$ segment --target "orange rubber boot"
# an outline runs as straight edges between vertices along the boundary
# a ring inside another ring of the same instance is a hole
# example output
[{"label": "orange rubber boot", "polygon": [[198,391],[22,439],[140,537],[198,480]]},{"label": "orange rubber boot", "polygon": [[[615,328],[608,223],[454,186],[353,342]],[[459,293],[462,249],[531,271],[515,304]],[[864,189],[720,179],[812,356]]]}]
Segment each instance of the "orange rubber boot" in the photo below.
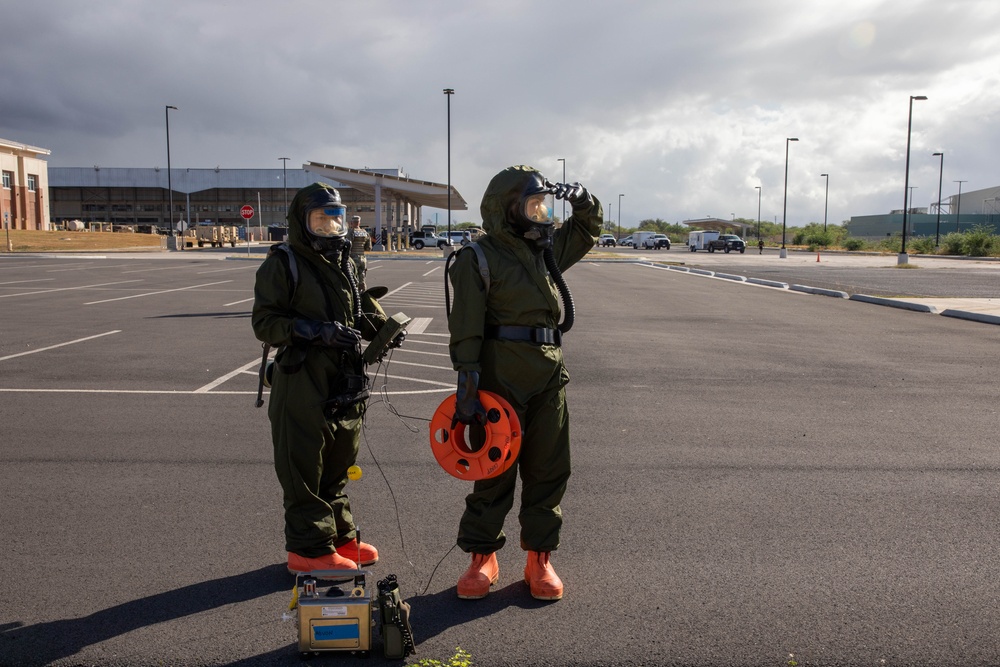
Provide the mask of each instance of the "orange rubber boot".
[{"label": "orange rubber boot", "polygon": [[527,562],[524,573],[525,582],[529,585],[531,594],[535,599],[552,601],[561,599],[563,595],[563,584],[551,565],[549,560],[550,552],[544,552],[528,551]]},{"label": "orange rubber boot", "polygon": [[350,570],[357,569],[357,563],[340,555],[335,552],[314,558],[308,558],[288,551],[287,568],[291,574],[298,574],[321,570]]},{"label": "orange rubber boot", "polygon": [[336,547],[336,551],[339,555],[350,559],[363,566],[371,565],[377,562],[379,558],[377,549],[371,545],[360,541],[360,548],[357,540],[353,540],[343,545]]},{"label": "orange rubber boot", "polygon": [[484,598],[488,595],[491,586],[497,582],[499,577],[499,568],[495,553],[487,554],[480,554],[472,553],[472,564],[457,582],[457,596],[462,599],[479,599]]}]

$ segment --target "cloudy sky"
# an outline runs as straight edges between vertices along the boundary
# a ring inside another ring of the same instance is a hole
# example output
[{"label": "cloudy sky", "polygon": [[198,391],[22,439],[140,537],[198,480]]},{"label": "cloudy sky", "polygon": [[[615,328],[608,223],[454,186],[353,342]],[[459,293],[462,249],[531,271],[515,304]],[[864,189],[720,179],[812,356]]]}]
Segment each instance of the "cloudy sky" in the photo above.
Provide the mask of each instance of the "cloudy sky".
[{"label": "cloudy sky", "polygon": [[829,172],[829,222],[902,208],[909,95],[929,97],[913,103],[911,174],[914,207],[937,201],[940,150],[944,152],[944,194],[982,188],[1000,185],[1000,3],[995,0],[390,0],[37,0],[0,0],[3,34],[0,40],[0,137],[50,149],[50,166],[163,167],[166,163],[164,105],[179,107],[169,113],[173,168],[281,168],[280,157],[290,157],[289,166],[315,161],[357,168],[399,167],[416,179],[447,182],[447,87],[456,90],[451,99],[451,180],[471,206],[455,219],[478,221],[480,196],[492,176],[507,165],[526,163],[561,181],[564,157],[568,181],[580,181],[605,203],[605,215],[632,227],[644,218],[757,217],[757,185],[762,187],[761,217],[781,222],[786,140],[791,137],[788,179],[788,225],[823,220],[826,178]]}]

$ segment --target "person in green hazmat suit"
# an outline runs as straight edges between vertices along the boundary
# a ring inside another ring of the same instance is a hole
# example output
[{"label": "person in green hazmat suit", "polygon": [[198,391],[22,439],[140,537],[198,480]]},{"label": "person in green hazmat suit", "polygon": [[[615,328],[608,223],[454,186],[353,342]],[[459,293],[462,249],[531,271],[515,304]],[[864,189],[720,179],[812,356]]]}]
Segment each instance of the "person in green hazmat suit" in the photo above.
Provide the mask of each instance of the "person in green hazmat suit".
[{"label": "person in green hazmat suit", "polygon": [[[486,413],[478,397],[479,389],[494,392],[506,399],[517,413],[523,435],[518,460],[498,477],[475,482],[460,522],[457,544],[473,558],[470,566],[457,583],[457,595],[464,599],[484,598],[500,576],[495,552],[505,545],[504,520],[513,505],[517,474],[521,477],[520,547],[528,553],[524,576],[533,597],[544,600],[561,600],[564,586],[551,565],[550,553],[558,548],[562,517],[560,505],[570,474],[569,419],[564,390],[568,380],[560,339],[573,323],[573,301],[560,273],[587,255],[602,227],[602,206],[581,184],[551,184],[535,168],[515,165],[502,171],[491,180],[482,200],[481,213],[486,234],[477,241],[482,257],[470,247],[459,251],[449,272],[455,296],[449,319],[451,360],[458,375],[455,419],[466,424],[483,423]],[[556,231],[544,202],[551,194],[572,204],[573,215]],[[486,268],[488,282],[480,271]]]},{"label": "person in green hazmat suit", "polygon": [[[371,340],[387,320],[384,312],[372,294],[358,290],[344,205],[336,188],[317,182],[298,191],[288,208],[288,243],[273,246],[256,273],[252,325],[256,338],[279,349],[274,361],[268,412],[271,424],[275,470],[283,492],[285,534],[288,570],[296,574],[315,570],[352,569],[378,561],[377,548],[358,540],[346,489],[348,468],[356,462],[368,387],[362,359],[361,339]],[[403,333],[390,345],[399,346]]]}]

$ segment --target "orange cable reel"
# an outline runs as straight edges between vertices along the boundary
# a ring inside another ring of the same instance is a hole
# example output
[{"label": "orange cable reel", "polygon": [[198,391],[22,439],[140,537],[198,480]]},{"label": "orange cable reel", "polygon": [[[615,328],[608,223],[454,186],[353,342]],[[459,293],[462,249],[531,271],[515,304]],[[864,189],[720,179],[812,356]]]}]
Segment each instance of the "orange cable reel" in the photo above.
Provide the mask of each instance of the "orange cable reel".
[{"label": "orange cable reel", "polygon": [[509,469],[519,454],[522,436],[519,418],[507,400],[493,392],[480,390],[478,396],[486,412],[486,424],[480,425],[472,424],[468,425],[455,421],[456,393],[445,398],[435,411],[430,424],[430,445],[436,460],[443,469],[454,477],[468,481],[476,481],[496,477]]}]

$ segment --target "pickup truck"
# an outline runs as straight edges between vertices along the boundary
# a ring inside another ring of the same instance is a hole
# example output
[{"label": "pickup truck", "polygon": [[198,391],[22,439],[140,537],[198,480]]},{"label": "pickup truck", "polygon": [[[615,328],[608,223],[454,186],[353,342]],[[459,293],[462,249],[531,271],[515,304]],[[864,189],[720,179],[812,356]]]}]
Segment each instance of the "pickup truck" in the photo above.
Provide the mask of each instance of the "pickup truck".
[{"label": "pickup truck", "polygon": [[617,243],[615,237],[611,234],[602,234],[598,240],[597,245],[602,246],[606,246],[615,247]]},{"label": "pickup truck", "polygon": [[746,244],[739,236],[731,234],[722,234],[717,239],[707,240],[704,247],[710,252],[717,250],[723,250],[726,254],[733,250],[737,250],[741,253],[745,253]]}]

